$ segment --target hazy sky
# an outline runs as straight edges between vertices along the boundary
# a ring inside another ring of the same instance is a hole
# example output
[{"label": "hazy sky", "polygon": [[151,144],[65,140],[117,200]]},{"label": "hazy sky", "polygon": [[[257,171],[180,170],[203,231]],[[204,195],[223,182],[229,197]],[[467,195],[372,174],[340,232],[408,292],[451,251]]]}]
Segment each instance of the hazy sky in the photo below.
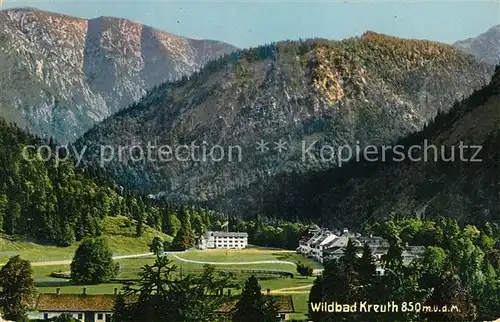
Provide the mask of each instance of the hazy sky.
[{"label": "hazy sky", "polygon": [[28,6],[71,15],[89,18],[108,16],[127,18],[187,37],[213,39],[227,42],[239,47],[248,47],[280,40],[316,37],[332,39],[340,39],[361,34],[367,30],[379,32],[402,37],[427,39],[451,43],[455,41],[475,36],[500,23],[500,0],[478,1],[437,0],[427,1],[300,1],[291,0],[283,1],[178,1],[158,0],[154,1],[78,0],[29,1],[13,0],[4,0],[3,8]]}]

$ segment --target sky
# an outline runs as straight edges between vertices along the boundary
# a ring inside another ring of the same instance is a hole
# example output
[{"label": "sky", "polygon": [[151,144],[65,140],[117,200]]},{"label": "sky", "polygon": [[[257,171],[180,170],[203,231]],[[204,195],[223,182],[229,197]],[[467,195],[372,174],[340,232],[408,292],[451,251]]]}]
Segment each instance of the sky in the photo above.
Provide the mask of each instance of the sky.
[{"label": "sky", "polygon": [[481,1],[477,0],[462,1],[458,0],[425,0],[417,1],[403,0],[383,1],[379,0],[365,1],[344,0],[336,1],[293,0],[283,1],[271,0],[255,1],[215,1],[192,1],[148,0],[144,1],[92,0],[54,0],[50,1],[38,0],[25,1],[19,0],[4,0],[3,9],[15,7],[30,7],[87,18],[110,16],[130,19],[176,34],[192,38],[220,40],[241,48],[250,47],[287,39],[294,40],[315,37],[331,39],[340,39],[360,35],[369,30],[400,37],[432,40],[449,43],[479,35],[500,22],[500,0]]}]

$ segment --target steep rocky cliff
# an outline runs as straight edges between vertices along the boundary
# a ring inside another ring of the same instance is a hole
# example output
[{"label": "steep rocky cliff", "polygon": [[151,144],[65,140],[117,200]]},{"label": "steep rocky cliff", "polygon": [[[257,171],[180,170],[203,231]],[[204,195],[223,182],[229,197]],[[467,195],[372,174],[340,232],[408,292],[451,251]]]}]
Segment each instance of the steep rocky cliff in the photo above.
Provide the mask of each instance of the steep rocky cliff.
[{"label": "steep rocky cliff", "polygon": [[[261,184],[282,173],[326,170],[341,164],[331,152],[344,145],[386,144],[419,130],[441,110],[446,111],[456,102],[487,83],[493,71],[493,67],[476,61],[473,57],[462,53],[450,46],[428,41],[407,40],[368,32],[361,37],[339,41],[311,40],[304,42],[286,42],[240,51],[212,62],[187,80],[162,85],[133,106],[116,114],[95,127],[76,143],[81,148],[86,145],[85,162],[96,165],[102,164],[104,172],[122,185],[147,193],[156,193],[175,199],[211,200],[237,189],[244,189],[253,183]],[[174,153],[160,161],[156,147],[165,146]],[[181,145],[191,146],[193,140],[197,150],[184,147],[180,156],[175,157],[175,149]],[[304,157],[304,146],[308,147],[317,142],[309,151],[318,158]],[[148,143],[153,147],[152,158],[146,156]],[[100,154],[102,146],[107,146],[104,161]],[[216,144],[223,148],[224,156],[219,148],[210,154]],[[256,143],[262,141],[267,144],[264,148]],[[119,146],[125,148],[118,157]],[[203,146],[207,151],[203,160]],[[238,210],[238,202],[233,205]]]},{"label": "steep rocky cliff", "polygon": [[496,25],[485,32],[476,37],[471,38],[454,43],[453,46],[462,51],[474,55],[478,59],[482,61],[486,62],[490,64],[497,65],[500,61],[500,25]]},{"label": "steep rocky cliff", "polygon": [[[389,150],[383,163],[381,148],[378,153],[358,162],[354,160],[344,167],[317,172],[283,174],[267,181],[253,184],[248,188],[233,191],[212,201],[211,206],[228,213],[261,214],[316,221],[324,226],[360,228],[361,224],[369,224],[373,221],[398,217],[421,217],[435,218],[439,216],[455,218],[464,223],[482,223],[487,221],[500,224],[500,101],[500,66],[489,85],[475,92],[467,99],[457,104],[447,113],[441,113],[421,132],[414,133],[398,142],[405,155],[404,159]],[[408,156],[408,151],[415,146],[412,155],[412,160]],[[378,162],[369,162],[376,158]]]},{"label": "steep rocky cliff", "polygon": [[105,17],[88,20],[27,8],[0,11],[0,115],[26,129],[41,136],[52,136],[61,141],[72,141],[95,123],[138,100],[156,85],[191,73],[213,58],[233,50],[232,46],[216,41],[187,39],[124,19]]}]

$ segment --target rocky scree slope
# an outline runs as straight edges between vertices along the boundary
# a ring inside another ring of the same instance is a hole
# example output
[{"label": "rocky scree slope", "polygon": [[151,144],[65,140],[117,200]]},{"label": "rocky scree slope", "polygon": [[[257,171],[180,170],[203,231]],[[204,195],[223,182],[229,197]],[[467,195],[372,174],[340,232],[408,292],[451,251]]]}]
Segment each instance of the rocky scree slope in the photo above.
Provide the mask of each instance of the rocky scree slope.
[{"label": "rocky scree slope", "polygon": [[[454,102],[466,97],[474,90],[486,84],[494,69],[447,45],[426,41],[408,40],[367,32],[363,36],[342,41],[311,40],[304,42],[283,42],[237,52],[210,62],[201,71],[182,81],[162,85],[133,106],[114,115],[85,134],[77,143],[80,148],[86,146],[86,165],[100,166],[100,145],[111,145],[117,152],[118,146],[142,145],[145,152],[147,144],[174,147],[193,142],[201,146],[204,140],[209,151],[214,144],[223,145],[226,154],[222,161],[213,161],[209,154],[206,161],[158,161],[154,151],[155,161],[135,163],[126,151],[121,161],[116,156],[112,161],[103,163],[103,171],[121,185],[146,193],[162,195],[172,199],[185,199],[207,201],[239,188],[244,188],[255,182],[263,182],[281,173],[327,170],[338,165],[336,160],[302,159],[302,146],[318,141],[311,152],[318,154],[321,146],[328,145],[334,148],[347,144],[386,144],[419,130],[441,110],[447,110]],[[262,153],[256,150],[256,142],[261,140],[268,142],[269,151]],[[281,138],[287,148],[280,153],[274,149]],[[239,162],[237,150],[231,150],[233,159],[229,161],[229,148],[240,147],[242,158]],[[196,154],[197,160],[203,156]]]},{"label": "rocky scree slope", "polygon": [[208,61],[220,55],[235,50],[231,45],[215,41],[187,39],[124,19],[105,17],[87,20],[28,8],[0,10],[0,111],[1,116],[38,135],[45,137],[51,136],[62,142],[72,141],[96,123],[138,100],[156,85],[192,73]]}]

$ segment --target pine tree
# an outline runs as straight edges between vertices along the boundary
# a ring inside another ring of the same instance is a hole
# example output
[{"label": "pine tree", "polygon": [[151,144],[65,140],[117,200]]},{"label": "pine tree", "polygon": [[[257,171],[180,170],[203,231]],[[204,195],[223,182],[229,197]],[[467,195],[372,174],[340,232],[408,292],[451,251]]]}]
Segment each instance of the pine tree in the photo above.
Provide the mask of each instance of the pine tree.
[{"label": "pine tree", "polygon": [[202,218],[199,216],[195,216],[193,222],[193,229],[196,236],[200,236],[205,233],[206,229],[202,221]]},{"label": "pine tree", "polygon": [[357,256],[357,250],[351,238],[349,240],[344,250],[343,256],[340,259],[339,263],[341,267],[342,275],[342,282],[344,286],[341,290],[344,297],[345,303],[350,303],[356,300],[358,293],[358,289],[360,282],[358,272],[358,264],[359,260]]},{"label": "pine tree", "polygon": [[378,276],[376,270],[377,266],[371,250],[367,243],[365,243],[363,249],[362,255],[358,262],[357,270],[361,289],[360,290],[360,298],[361,298],[367,301],[373,302],[378,298],[377,292]]},{"label": "pine tree", "polygon": [[318,276],[315,280],[309,294],[308,305],[308,315],[309,319],[316,322],[323,321],[327,321],[329,313],[324,311],[314,310],[313,311],[313,307],[320,303],[324,303],[327,299],[327,294],[326,290],[327,290],[325,283],[325,276]]},{"label": "pine tree", "polygon": [[0,194],[0,232],[4,231],[3,230],[3,227],[4,219],[6,216],[7,209],[8,205],[8,197],[4,194]]},{"label": "pine tree", "polygon": [[155,236],[149,246],[149,250],[157,256],[159,256],[164,253],[164,242],[162,238],[158,236]]},{"label": "pine tree", "polygon": [[251,322],[260,321],[265,322],[278,321],[277,314],[277,310],[275,304],[267,302],[262,295],[261,288],[256,277],[253,274],[245,283],[240,299],[237,304],[235,312],[232,319],[233,322]]},{"label": "pine tree", "polygon": [[163,229],[165,233],[171,236],[175,236],[180,228],[181,227],[181,223],[177,216],[173,213],[169,213],[165,212],[164,219],[164,227]]},{"label": "pine tree", "polygon": [[143,235],[144,229],[144,224],[142,216],[138,216],[136,219],[136,236],[139,237]]},{"label": "pine tree", "polygon": [[177,251],[181,251],[186,250],[194,246],[196,241],[194,236],[192,232],[187,230],[183,225],[178,231],[172,242],[172,249]]},{"label": "pine tree", "polygon": [[[229,302],[230,298],[227,294],[217,295],[223,289],[229,287],[229,280],[224,276],[219,276],[211,266],[205,266],[201,274],[191,275],[181,278],[175,276],[176,268],[167,257],[157,257],[154,264],[144,266],[139,274],[140,278],[137,285],[131,286],[126,286],[124,294],[116,299],[115,303],[113,320],[117,322],[127,322],[146,321],[150,322],[181,321],[211,322],[218,320],[218,310]],[[126,299],[131,297],[138,299],[132,303],[127,303]]]},{"label": "pine tree", "polygon": [[360,283],[363,285],[367,285],[373,282],[376,275],[376,264],[371,250],[367,243],[365,243],[363,249],[362,255],[360,259],[358,268]]}]

